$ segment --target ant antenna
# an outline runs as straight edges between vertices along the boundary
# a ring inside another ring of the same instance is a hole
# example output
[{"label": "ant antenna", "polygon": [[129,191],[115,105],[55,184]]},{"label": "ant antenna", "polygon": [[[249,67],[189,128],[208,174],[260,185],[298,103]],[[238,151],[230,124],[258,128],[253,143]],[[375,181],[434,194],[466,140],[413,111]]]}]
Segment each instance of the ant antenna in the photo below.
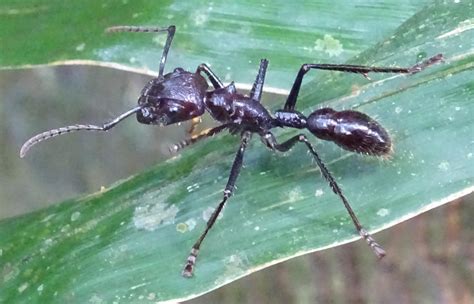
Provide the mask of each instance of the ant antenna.
[{"label": "ant antenna", "polygon": [[107,131],[126,118],[142,109],[141,105],[134,108],[120,115],[111,121],[102,125],[103,126],[91,125],[90,124],[86,125],[78,124],[54,129],[38,134],[32,137],[24,143],[20,150],[20,157],[23,158],[29,149],[36,144],[43,141],[53,137],[67,133],[83,130],[90,131]]},{"label": "ant antenna", "polygon": [[160,62],[159,69],[159,76],[163,76],[165,64],[167,59],[168,52],[175,33],[176,27],[172,25],[166,28],[162,27],[157,27],[135,26],[115,26],[107,28],[106,31],[107,33],[124,32],[134,32],[149,33],[168,32],[167,39],[163,51]]}]

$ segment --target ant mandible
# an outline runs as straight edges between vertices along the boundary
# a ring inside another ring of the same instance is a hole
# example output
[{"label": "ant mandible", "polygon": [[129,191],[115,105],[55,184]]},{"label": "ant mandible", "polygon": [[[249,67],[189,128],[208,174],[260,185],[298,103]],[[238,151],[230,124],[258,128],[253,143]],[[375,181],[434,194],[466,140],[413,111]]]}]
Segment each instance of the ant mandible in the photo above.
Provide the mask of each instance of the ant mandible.
[{"label": "ant mandible", "polygon": [[[164,74],[164,69],[167,57],[175,31],[175,26],[164,27],[116,26],[105,29],[109,32],[146,32],[150,33],[167,32],[167,38],[161,58],[158,76],[147,83],[141,92],[137,106],[101,126],[77,124],[47,131],[37,135],[25,142],[20,151],[21,158],[35,144],[58,135],[80,130],[97,131],[107,131],[124,119],[136,113],[139,123],[165,126],[197,118],[207,111],[220,125],[202,132],[173,146],[175,152],[200,140],[213,136],[226,129],[233,134],[240,134],[240,145],[234,160],[222,199],[208,220],[206,228],[194,244],[187,259],[182,273],[183,277],[191,277],[202,242],[216,221],[226,202],[233,193],[236,181],[243,163],[244,152],[253,134],[257,134],[265,145],[272,151],[286,152],[298,143],[304,144],[314,159],[322,174],[329,184],[332,190],[341,200],[348,212],[360,236],[364,239],[379,259],[386,255],[385,251],[362,226],[341,189],[304,133],[297,135],[279,144],[271,130],[275,128],[287,128],[306,129],[320,139],[331,141],[346,150],[375,156],[388,156],[392,150],[392,144],[388,133],[378,122],[363,113],[351,110],[337,111],[330,108],[322,108],[315,111],[307,117],[294,109],[303,78],[309,70],[315,69],[357,73],[367,77],[367,73],[399,73],[414,74],[442,60],[443,56],[439,54],[409,68],[367,66],[336,64],[303,64],[296,77],[283,109],[277,110],[273,117],[260,102],[268,61],[262,58],[256,79],[248,96],[238,93],[233,82],[226,86],[206,64],[199,65],[195,72],[190,72],[178,67],[172,73]],[[202,74],[206,75],[214,90],[208,90],[208,83]]]}]

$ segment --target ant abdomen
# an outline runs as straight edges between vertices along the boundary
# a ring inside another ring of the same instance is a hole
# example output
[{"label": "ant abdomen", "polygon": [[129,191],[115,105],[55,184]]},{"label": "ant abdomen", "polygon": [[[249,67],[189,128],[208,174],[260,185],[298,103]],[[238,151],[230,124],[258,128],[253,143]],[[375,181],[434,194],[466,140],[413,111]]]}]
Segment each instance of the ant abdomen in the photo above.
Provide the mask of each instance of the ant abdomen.
[{"label": "ant abdomen", "polygon": [[391,140],[386,130],[377,122],[365,114],[360,112],[350,110],[340,111],[336,111],[330,108],[323,108],[313,112],[307,119],[307,127],[309,131],[319,138],[325,140],[332,141],[344,149],[355,152],[379,156],[390,154],[392,149]]}]

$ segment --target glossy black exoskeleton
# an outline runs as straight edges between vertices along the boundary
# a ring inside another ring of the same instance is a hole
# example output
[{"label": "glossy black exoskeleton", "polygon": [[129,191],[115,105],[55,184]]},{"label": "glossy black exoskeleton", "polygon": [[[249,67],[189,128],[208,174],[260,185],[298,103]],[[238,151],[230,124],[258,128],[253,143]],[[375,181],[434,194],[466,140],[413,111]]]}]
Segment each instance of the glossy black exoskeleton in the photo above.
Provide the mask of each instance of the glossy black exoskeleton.
[{"label": "glossy black exoskeleton", "polygon": [[[175,152],[197,141],[214,135],[226,129],[233,134],[241,134],[241,143],[231,169],[227,184],[223,193],[223,198],[209,219],[205,230],[194,244],[188,257],[182,274],[186,277],[192,276],[193,270],[201,244],[231,195],[242,165],[244,153],[252,134],[257,134],[265,145],[273,151],[286,152],[299,142],[305,145],[335,194],[341,199],[361,237],[365,239],[379,259],[385,255],[385,251],[361,225],[344,194],[310,142],[304,134],[299,134],[281,143],[277,141],[271,130],[278,127],[287,128],[306,129],[318,138],[334,142],[342,148],[354,152],[377,156],[385,156],[391,153],[392,143],[387,131],[377,122],[363,113],[349,110],[339,111],[329,108],[317,109],[307,117],[294,109],[304,75],[311,69],[329,70],[362,74],[366,76],[369,72],[388,73],[401,73],[414,74],[442,60],[441,53],[409,68],[378,67],[331,64],[303,64],[298,72],[283,109],[279,110],[272,116],[260,102],[268,63],[267,59],[262,59],[256,79],[248,96],[242,94],[237,91],[234,83],[224,86],[222,82],[206,64],[200,64],[194,73],[177,68],[171,73],[163,74],[168,52],[175,32],[175,27],[159,28],[124,26],[107,28],[108,32],[169,32],[161,59],[158,76],[147,83],[142,91],[138,100],[138,106],[122,114],[113,120],[100,126],[94,125],[73,125],[47,131],[37,135],[25,142],[20,151],[21,158],[36,143],[55,136],[79,130],[106,131],[115,126],[118,122],[135,113],[139,122],[145,124],[167,125],[195,119],[207,111],[220,125],[202,132],[173,146],[171,150]],[[214,89],[209,90],[209,85],[205,75]]]},{"label": "glossy black exoskeleton", "polygon": [[137,119],[140,123],[151,124],[167,125],[185,121],[203,115],[205,111],[204,100],[208,85],[206,80],[199,73],[192,73],[185,71],[181,68],[176,68],[173,72],[153,79],[149,81],[142,91],[137,104],[142,108],[137,113]]}]

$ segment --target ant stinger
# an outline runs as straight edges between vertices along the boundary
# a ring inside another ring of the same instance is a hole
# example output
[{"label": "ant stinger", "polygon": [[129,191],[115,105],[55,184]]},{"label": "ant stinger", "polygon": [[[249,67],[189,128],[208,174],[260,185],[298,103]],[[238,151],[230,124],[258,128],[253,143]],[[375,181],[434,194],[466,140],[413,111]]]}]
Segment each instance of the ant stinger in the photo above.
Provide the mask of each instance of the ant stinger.
[{"label": "ant stinger", "polygon": [[[341,189],[306,136],[302,133],[282,142],[278,142],[271,130],[275,128],[288,128],[305,129],[320,139],[331,141],[346,150],[376,156],[386,156],[391,152],[392,146],[391,140],[386,130],[377,122],[364,113],[350,110],[339,111],[329,108],[318,109],[308,116],[298,112],[295,108],[302,81],[307,72],[313,69],[358,73],[366,77],[368,73],[394,73],[415,74],[429,66],[442,61],[443,55],[439,54],[408,68],[366,66],[335,64],[302,64],[283,108],[272,115],[260,102],[268,63],[267,59],[262,59],[256,79],[248,96],[238,93],[233,82],[226,86],[206,64],[200,64],[193,73],[178,67],[172,73],[164,74],[164,69],[167,57],[175,31],[175,25],[164,28],[154,27],[116,26],[108,28],[106,32],[167,32],[167,38],[161,58],[158,77],[151,80],[144,87],[138,100],[138,105],[101,126],[78,124],[55,129],[38,134],[25,142],[20,151],[21,158],[34,145],[49,138],[66,133],[83,130],[96,131],[107,131],[124,119],[135,113],[139,123],[165,126],[197,118],[207,111],[220,125],[204,131],[173,146],[172,150],[175,152],[200,140],[213,136],[227,129],[231,134],[240,134],[240,145],[231,168],[227,184],[223,193],[223,197],[208,221],[206,228],[192,247],[182,272],[183,277],[191,277],[201,245],[232,193],[241,168],[246,147],[253,134],[257,135],[270,150],[282,152],[289,151],[297,142],[305,145],[334,193],[339,197],[347,210],[360,236],[364,238],[377,257],[381,258],[387,253],[362,226]],[[209,90],[208,80],[213,88]]]}]

